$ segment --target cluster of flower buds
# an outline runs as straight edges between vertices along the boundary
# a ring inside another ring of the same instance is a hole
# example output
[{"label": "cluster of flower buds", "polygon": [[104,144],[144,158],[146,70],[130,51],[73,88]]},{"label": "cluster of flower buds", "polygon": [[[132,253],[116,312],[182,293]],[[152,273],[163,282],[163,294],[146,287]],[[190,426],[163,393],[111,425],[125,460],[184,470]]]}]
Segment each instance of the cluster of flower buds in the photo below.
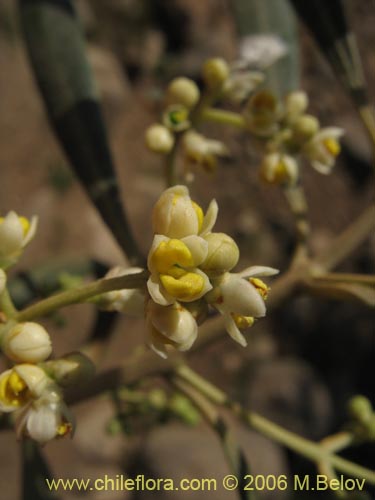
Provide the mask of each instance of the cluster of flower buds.
[{"label": "cluster of flower buds", "polygon": [[[178,77],[171,81],[166,92],[166,105],[162,118],[162,124],[155,124],[149,127],[146,132],[146,145],[153,152],[164,154],[170,153],[176,141],[176,134],[182,134],[181,142],[185,165],[188,179],[192,177],[191,166],[198,165],[210,172],[214,170],[217,164],[217,158],[230,155],[228,149],[221,141],[209,139],[195,130],[193,116],[203,99],[201,99],[200,90],[193,80],[183,77]],[[206,61],[202,69],[202,77],[205,87],[204,95],[210,96],[209,102],[213,103],[215,97],[238,103],[245,99],[263,79],[263,74],[258,71],[249,71],[241,67],[229,67],[225,60],[218,58],[214,58]]]},{"label": "cluster of flower buds", "polygon": [[207,316],[210,305],[224,316],[226,329],[233,339],[245,347],[246,341],[241,331],[254,323],[255,319],[265,315],[266,310],[264,301],[269,288],[256,276],[265,275],[269,276],[278,273],[275,269],[264,267],[251,267],[238,274],[229,272],[236,266],[239,259],[239,250],[234,240],[228,234],[212,232],[217,217],[218,209],[216,201],[212,200],[205,214],[200,206],[190,198],[188,189],[180,184],[164,191],[154,207],[152,222],[155,235],[148,257],[148,266],[150,274],[147,284],[149,296],[146,305],[146,320],[150,346],[159,354],[166,357],[168,345],[182,351],[188,350],[197,338],[198,326]]},{"label": "cluster of flower buds", "polygon": [[323,174],[329,174],[334,166],[336,158],[340,152],[340,145],[338,140],[343,134],[343,130],[336,127],[321,128],[317,119],[306,112],[308,105],[308,97],[303,91],[296,91],[288,94],[282,102],[273,94],[265,90],[260,90],[252,95],[245,106],[243,115],[247,126],[251,133],[265,141],[265,153],[260,170],[261,178],[268,183],[280,184],[288,186],[295,185],[299,177],[299,163],[301,159],[305,159],[318,171]]},{"label": "cluster of flower buds", "polygon": [[[62,387],[70,383],[76,383],[90,375],[93,370],[92,363],[84,356],[78,353],[60,359],[47,361],[52,351],[51,339],[46,329],[40,324],[33,322],[17,322],[7,315],[7,310],[2,311],[0,300],[1,323],[0,328],[0,347],[3,353],[14,366],[0,374],[0,412],[15,412],[17,416],[16,430],[19,437],[25,435],[41,443],[45,443],[53,438],[70,433],[73,429],[72,418],[63,400]],[[3,218],[0,218],[0,299],[6,292],[6,269],[17,262],[24,248],[34,236],[37,224],[36,216],[29,221],[24,217],[19,217],[15,212],[11,212]]]}]

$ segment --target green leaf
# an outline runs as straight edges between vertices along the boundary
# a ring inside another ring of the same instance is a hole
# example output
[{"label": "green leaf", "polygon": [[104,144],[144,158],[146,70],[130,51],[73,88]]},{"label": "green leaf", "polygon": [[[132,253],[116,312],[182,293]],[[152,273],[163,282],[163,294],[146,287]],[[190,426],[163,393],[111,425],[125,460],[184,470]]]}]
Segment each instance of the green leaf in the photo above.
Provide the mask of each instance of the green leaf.
[{"label": "green leaf", "polygon": [[85,45],[81,29],[70,0],[19,0],[21,21],[31,64],[52,126],[74,170],[102,217],[129,258],[134,263],[138,261],[139,252],[121,202],[118,183],[109,147],[106,130],[97,96],[96,85],[86,54]]},{"label": "green leaf", "polygon": [[295,16],[293,10],[287,0],[234,0],[234,10],[237,29],[241,39],[240,44],[251,43],[252,38],[255,41],[254,35],[266,35],[270,36],[269,41],[278,40],[287,50],[286,54],[277,61],[266,71],[267,79],[267,85],[280,97],[289,92],[295,90],[299,87],[300,66],[299,61],[299,41]]}]

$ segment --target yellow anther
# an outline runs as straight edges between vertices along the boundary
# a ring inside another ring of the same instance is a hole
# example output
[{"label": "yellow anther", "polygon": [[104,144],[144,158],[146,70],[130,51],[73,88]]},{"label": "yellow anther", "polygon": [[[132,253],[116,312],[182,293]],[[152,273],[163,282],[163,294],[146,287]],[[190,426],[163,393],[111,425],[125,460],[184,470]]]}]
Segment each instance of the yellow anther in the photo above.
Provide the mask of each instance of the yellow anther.
[{"label": "yellow anther", "polygon": [[72,425],[66,421],[58,426],[56,431],[58,436],[62,437],[66,435],[72,431]]},{"label": "yellow anther", "polygon": [[6,376],[1,379],[0,384],[0,400],[6,405],[18,407],[22,406],[26,403],[28,395],[28,391],[27,387],[25,383],[16,372],[12,371]]},{"label": "yellow anther", "polygon": [[250,316],[245,316],[239,315],[232,313],[231,315],[236,325],[239,329],[245,329],[250,327],[253,326],[254,322],[255,322],[255,318]]},{"label": "yellow anther", "polygon": [[341,150],[341,147],[339,143],[336,139],[332,138],[327,138],[323,140],[323,143],[325,147],[330,154],[335,157],[338,156]]},{"label": "yellow anther", "polygon": [[174,297],[178,300],[185,301],[189,301],[193,300],[199,296],[202,291],[204,287],[204,281],[203,277],[198,274],[190,272],[188,272],[181,277],[177,279],[172,276],[164,274],[159,277],[164,287],[168,294]]},{"label": "yellow anther", "polygon": [[186,274],[187,272],[187,271],[178,266],[174,266],[170,268],[166,274],[167,274],[175,278],[180,278]]},{"label": "yellow anther", "polygon": [[263,281],[257,278],[250,278],[250,283],[255,287],[258,292],[262,297],[265,301],[267,299],[268,293],[270,289]]},{"label": "yellow anther", "polygon": [[170,239],[170,240],[161,242],[160,244],[154,252],[152,256],[152,260],[158,272],[162,274],[167,274],[173,266],[188,267],[192,267],[194,263],[191,253],[187,246],[184,243],[177,239]]},{"label": "yellow anther", "polygon": [[23,234],[25,237],[28,232],[30,227],[30,223],[28,219],[22,216],[20,216],[19,219],[20,222],[23,230]]},{"label": "yellow anther", "polygon": [[192,205],[194,209],[198,219],[198,232],[200,232],[203,224],[204,216],[202,208],[196,203],[192,201]]}]

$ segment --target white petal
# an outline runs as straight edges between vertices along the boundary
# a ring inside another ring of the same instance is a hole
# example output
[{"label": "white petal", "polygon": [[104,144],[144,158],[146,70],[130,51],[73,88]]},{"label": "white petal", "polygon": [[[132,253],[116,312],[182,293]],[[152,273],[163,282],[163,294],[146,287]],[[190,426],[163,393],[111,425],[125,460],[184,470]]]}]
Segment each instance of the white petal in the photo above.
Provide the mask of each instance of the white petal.
[{"label": "white petal", "polygon": [[147,282],[147,288],[151,297],[152,297],[153,301],[163,306],[166,306],[174,303],[175,299],[165,292],[163,287],[162,287],[157,275],[151,275]]},{"label": "white petal", "polygon": [[265,266],[251,266],[240,272],[235,274],[243,278],[244,278],[260,276],[272,276],[277,274],[280,272],[277,269]]},{"label": "white petal", "polygon": [[206,259],[208,251],[208,243],[204,239],[199,236],[191,235],[186,237],[181,240],[189,249],[191,253],[194,262],[194,266],[198,266]]},{"label": "white petal", "polygon": [[177,303],[167,307],[163,307],[150,301],[147,310],[147,317],[156,330],[162,334],[168,339],[177,344],[177,349],[179,346],[190,345],[190,347],[197,337],[198,328],[196,321],[190,312]]},{"label": "white petal", "polygon": [[38,223],[38,218],[37,216],[33,216],[30,221],[30,226],[28,230],[26,235],[23,240],[22,247],[24,247],[32,240],[35,235],[37,229]]},{"label": "white petal", "polygon": [[203,236],[210,232],[215,224],[216,222],[217,217],[218,213],[218,205],[215,199],[213,199],[210,203],[205,215],[204,218],[201,231],[200,230],[200,235]]},{"label": "white petal", "polygon": [[330,159],[327,158],[327,162],[323,163],[317,160],[311,160],[311,164],[314,169],[320,173],[324,175],[328,175],[331,173],[334,166],[334,160]]},{"label": "white petal", "polygon": [[263,317],[266,312],[265,302],[254,286],[248,282],[248,281],[237,276],[232,275],[226,282],[221,285],[221,289],[223,297],[223,302],[222,307],[225,307],[225,311],[237,313],[237,314],[246,316]]},{"label": "white petal", "polygon": [[60,420],[59,415],[48,405],[42,405],[36,409],[30,409],[26,423],[26,428],[31,438],[42,444],[55,438]]},{"label": "white petal", "polygon": [[224,316],[225,322],[225,328],[228,333],[231,337],[234,340],[240,344],[241,346],[245,347],[247,346],[247,342],[244,336],[239,329],[230,315],[226,315]]},{"label": "white petal", "polygon": [[23,228],[16,213],[12,211],[13,212],[8,213],[0,225],[0,255],[5,256],[9,256],[20,251],[22,247],[23,237]]},{"label": "white petal", "polygon": [[14,369],[19,376],[21,377],[28,387],[32,394],[32,395],[37,397],[41,395],[44,391],[47,386],[51,383],[51,380],[42,369],[35,365],[25,363],[23,364],[19,364],[14,367]]}]

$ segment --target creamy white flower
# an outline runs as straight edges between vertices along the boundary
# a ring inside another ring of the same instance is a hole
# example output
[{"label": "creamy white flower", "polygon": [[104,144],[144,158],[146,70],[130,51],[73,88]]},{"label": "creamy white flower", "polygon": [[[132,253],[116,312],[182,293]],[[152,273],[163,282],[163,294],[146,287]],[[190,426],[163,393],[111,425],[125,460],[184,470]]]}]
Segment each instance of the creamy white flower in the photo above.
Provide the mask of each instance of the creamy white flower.
[{"label": "creamy white flower", "polygon": [[208,245],[208,250],[206,258],[200,267],[206,273],[211,277],[216,277],[234,268],[238,262],[239,258],[239,248],[233,239],[228,235],[224,233],[219,233],[209,232],[204,238]]},{"label": "creamy white flower", "polygon": [[338,140],[344,133],[343,129],[336,127],[328,127],[322,129],[311,138],[305,145],[302,150],[303,153],[311,163],[312,166],[319,172],[323,174],[329,174],[334,166],[336,158],[341,150],[340,145]]},{"label": "creamy white flower", "polygon": [[1,347],[5,355],[12,360],[18,363],[37,363],[43,361],[49,357],[52,351],[51,339],[44,327],[39,324],[32,322],[26,322],[17,324],[8,330],[3,337]]},{"label": "creamy white flower", "polygon": [[[100,297],[99,306],[102,309],[109,311],[116,311],[125,313],[131,316],[142,317],[144,313],[144,308],[145,296],[143,291],[139,289],[124,289],[120,290],[116,290],[105,293]],[[108,271],[104,278],[112,278],[134,274],[144,271],[139,267],[132,267],[126,268],[119,266],[117,266]]]},{"label": "creamy white flower", "polygon": [[6,284],[6,275],[4,271],[0,268],[0,296],[3,291],[4,291]]},{"label": "creamy white flower", "polygon": [[265,155],[260,168],[260,175],[263,180],[269,183],[276,184],[282,184],[291,186],[297,183],[299,171],[297,162],[292,156],[276,152]]},{"label": "creamy white flower", "polygon": [[265,77],[264,73],[257,71],[251,71],[238,68],[232,70],[228,79],[224,84],[223,93],[231,101],[235,103],[240,103],[246,99],[254,91],[256,87],[262,83]]},{"label": "creamy white flower", "polygon": [[304,113],[308,106],[309,101],[306,92],[302,91],[295,91],[289,93],[285,98],[285,120],[290,124],[294,122],[302,113]]},{"label": "creamy white flower", "polygon": [[178,303],[167,306],[162,306],[150,300],[147,306],[146,321],[150,347],[161,356],[165,358],[167,355],[167,346],[169,345],[180,351],[185,351],[189,349],[197,338],[198,328],[197,324],[192,314]]},{"label": "creamy white flower", "polygon": [[215,223],[218,209],[216,201],[212,200],[205,216],[200,206],[191,200],[187,186],[178,185],[170,188],[164,191],[155,205],[153,210],[152,219],[153,229],[155,234],[164,235],[170,238],[182,238],[191,235],[204,234],[212,229]]},{"label": "creamy white flower", "polygon": [[279,121],[282,115],[282,110],[280,103],[275,95],[265,90],[262,90],[255,93],[248,101],[243,115],[249,130],[257,136],[262,137],[269,137],[276,133],[280,129]]},{"label": "creamy white flower", "polygon": [[154,124],[149,127],[146,131],[145,139],[146,145],[150,150],[156,153],[164,154],[168,154],[172,150],[175,140],[173,135],[170,130],[166,127],[160,124]]},{"label": "creamy white flower", "polygon": [[0,217],[0,267],[4,268],[8,267],[16,262],[21,253],[23,248],[29,243],[35,234],[37,226],[37,217],[32,217],[30,221],[24,217],[19,217],[13,210],[4,217]]},{"label": "creamy white flower", "polygon": [[47,386],[52,382],[51,380],[42,369],[35,365],[29,364],[19,364],[11,369],[7,370],[0,375],[0,411],[7,412],[11,412],[21,408],[28,404],[32,400],[37,398],[42,395]]},{"label": "creamy white flower", "polygon": [[42,444],[43,444],[57,437],[61,437],[74,432],[74,425],[72,417],[66,405],[58,388],[56,387],[51,387],[39,398],[33,401],[24,409],[19,418],[16,425],[16,430],[18,438],[25,435]]},{"label": "creamy white flower", "polygon": [[191,302],[200,298],[212,288],[207,275],[197,267],[205,260],[207,254],[208,244],[202,237],[195,235],[191,235],[181,239],[172,239],[162,235],[155,235],[148,257],[148,265],[151,275],[147,283],[148,290],[153,300],[159,304],[164,306],[172,304],[177,301],[184,302]]},{"label": "creamy white flower", "polygon": [[217,157],[224,157],[229,155],[229,151],[225,144],[216,140],[209,139],[193,130],[189,130],[184,134],[182,144],[187,159],[192,162],[202,166],[211,172],[217,166]]},{"label": "creamy white flower", "polygon": [[259,266],[252,266],[239,273],[225,273],[218,283],[206,297],[206,300],[224,316],[226,330],[232,338],[243,346],[247,345],[246,339],[240,331],[239,327],[247,326],[251,326],[255,318],[259,318],[265,316],[266,312],[265,300],[269,288],[260,280],[256,278],[259,276],[271,276],[277,274],[278,270],[269,267]]}]

